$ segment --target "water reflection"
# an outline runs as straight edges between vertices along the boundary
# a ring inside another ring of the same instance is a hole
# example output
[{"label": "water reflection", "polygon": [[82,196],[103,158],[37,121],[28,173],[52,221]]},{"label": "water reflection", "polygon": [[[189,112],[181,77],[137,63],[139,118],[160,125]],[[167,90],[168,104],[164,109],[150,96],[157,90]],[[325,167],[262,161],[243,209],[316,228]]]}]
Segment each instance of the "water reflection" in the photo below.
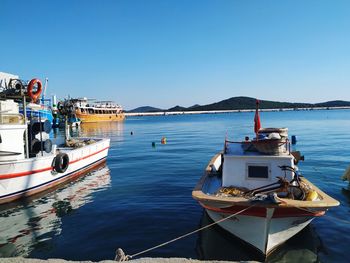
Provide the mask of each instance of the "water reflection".
[{"label": "water reflection", "polygon": [[73,133],[79,132],[79,135],[84,136],[101,136],[101,134],[108,137],[109,136],[113,135],[118,136],[122,136],[123,134],[124,122],[98,122],[96,123],[82,123],[80,127],[79,128],[75,128],[72,132]]},{"label": "water reflection", "polygon": [[[197,239],[196,250],[199,260],[219,260],[242,261],[249,261],[284,262],[319,262],[317,254],[321,247],[320,239],[311,225],[310,225],[303,230],[272,253],[266,259],[252,247],[240,240],[218,226],[211,227],[200,232]],[[204,212],[200,223],[201,227],[205,226],[213,222],[209,217],[206,212]]]},{"label": "water reflection", "polygon": [[105,190],[111,185],[110,171],[106,165],[102,165],[99,169],[89,173],[83,177],[66,185],[65,186],[50,193],[25,203],[14,203],[11,208],[6,208],[2,207],[0,211],[0,257],[24,256],[28,256],[35,246],[43,242],[51,239],[55,236],[61,234],[61,218],[82,206],[93,201],[93,193]]}]

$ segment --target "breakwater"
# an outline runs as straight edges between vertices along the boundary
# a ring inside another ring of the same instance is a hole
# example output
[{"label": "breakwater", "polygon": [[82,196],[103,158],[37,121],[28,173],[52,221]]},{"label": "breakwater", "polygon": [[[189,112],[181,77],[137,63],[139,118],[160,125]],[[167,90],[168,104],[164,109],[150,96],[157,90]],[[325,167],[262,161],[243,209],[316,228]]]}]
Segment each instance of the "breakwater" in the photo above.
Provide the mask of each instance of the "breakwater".
[{"label": "breakwater", "polygon": [[[125,116],[153,116],[174,115],[195,114],[215,114],[230,113],[249,112],[253,112],[256,110],[254,109],[242,109],[240,110],[223,110],[201,111],[170,111],[148,112],[131,112],[125,113]],[[290,111],[300,111],[321,110],[343,110],[350,109],[350,107],[348,106],[345,106],[341,107],[319,107],[297,108],[287,108],[265,109],[259,109],[259,111],[264,112],[269,112]]]}]

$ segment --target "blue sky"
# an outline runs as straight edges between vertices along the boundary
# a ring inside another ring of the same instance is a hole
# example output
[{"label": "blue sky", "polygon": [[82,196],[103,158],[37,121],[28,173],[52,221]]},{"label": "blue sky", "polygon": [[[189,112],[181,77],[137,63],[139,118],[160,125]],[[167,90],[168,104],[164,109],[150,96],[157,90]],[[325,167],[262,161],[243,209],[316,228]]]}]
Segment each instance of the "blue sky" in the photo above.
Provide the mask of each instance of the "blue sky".
[{"label": "blue sky", "polygon": [[350,100],[350,1],[296,1],[174,0],[106,0],[28,1],[0,0],[0,71],[18,74],[24,79],[38,77],[42,79],[49,78],[49,94],[55,93],[59,97],[70,96],[115,100],[127,109],[148,105],[163,108],[168,108],[177,105],[187,106],[211,103],[236,96],[249,96],[263,99],[296,102],[320,102],[337,99]]}]

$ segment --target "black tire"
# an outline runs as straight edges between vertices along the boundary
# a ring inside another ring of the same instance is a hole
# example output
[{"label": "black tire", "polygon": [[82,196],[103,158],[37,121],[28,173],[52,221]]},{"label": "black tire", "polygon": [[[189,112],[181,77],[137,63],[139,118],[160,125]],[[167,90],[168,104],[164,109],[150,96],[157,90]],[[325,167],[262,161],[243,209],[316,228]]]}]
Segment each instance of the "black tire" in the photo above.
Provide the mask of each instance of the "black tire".
[{"label": "black tire", "polygon": [[49,120],[45,120],[42,125],[43,127],[42,131],[43,131],[49,134],[52,128],[52,125],[50,121]]},{"label": "black tire", "polygon": [[32,124],[32,133],[35,135],[39,133],[41,130],[41,132],[50,133],[52,126],[50,121],[48,120],[46,120],[42,122],[36,122]]},{"label": "black tire", "polygon": [[43,144],[43,148],[46,153],[50,153],[52,150],[52,141],[49,139],[47,139]]},{"label": "black tire", "polygon": [[35,155],[39,153],[41,149],[41,144],[40,140],[39,140],[35,138],[29,143],[31,143],[30,146],[30,153],[31,153]]},{"label": "black tire", "polygon": [[19,80],[17,80],[16,82],[15,80],[14,87],[15,88],[17,92],[19,92],[23,90],[24,90],[24,88],[23,83]]},{"label": "black tire", "polygon": [[54,160],[54,170],[59,173],[64,173],[67,169],[69,165],[69,158],[67,154],[65,153],[60,153],[58,154],[57,154]]}]

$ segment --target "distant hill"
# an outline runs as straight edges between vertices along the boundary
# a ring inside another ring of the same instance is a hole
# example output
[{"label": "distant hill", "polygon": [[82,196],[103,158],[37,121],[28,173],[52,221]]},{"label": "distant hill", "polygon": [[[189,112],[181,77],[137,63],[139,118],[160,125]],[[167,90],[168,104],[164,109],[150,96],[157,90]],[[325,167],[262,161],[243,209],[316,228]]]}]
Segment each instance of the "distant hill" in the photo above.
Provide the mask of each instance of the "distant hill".
[{"label": "distant hill", "polygon": [[189,110],[189,108],[183,107],[178,105],[174,107],[168,109],[167,111],[185,111]]},{"label": "distant hill", "polygon": [[132,110],[126,112],[134,113],[134,112],[138,113],[151,112],[158,112],[163,111],[165,110],[149,106],[141,106],[143,107],[139,107]]},{"label": "distant hill", "polygon": [[196,104],[192,106],[187,109],[192,109],[197,107],[201,107],[200,106],[199,104]]},{"label": "distant hill", "polygon": [[[241,96],[239,97],[234,97],[214,103],[205,105],[200,105],[196,104],[190,107],[177,106],[170,108],[166,110],[153,107],[149,106],[145,106],[137,108],[126,112],[158,112],[167,111],[171,112],[180,111],[202,111],[225,110],[234,110],[255,109],[256,105],[256,99],[254,98]],[[314,104],[310,103],[301,103],[281,102],[264,100],[260,100],[259,109],[271,109],[294,108],[301,108],[324,107],[350,107],[350,102],[338,100],[319,103]]]},{"label": "distant hill", "polygon": [[350,106],[350,102],[346,101],[336,100],[334,101],[328,101],[328,102],[313,104],[317,107],[339,107]]},{"label": "distant hill", "polygon": [[[241,97],[234,97],[214,103],[205,105],[195,105],[188,108],[178,106],[168,109],[168,111],[200,111],[223,110],[236,110],[251,109],[255,109],[256,105],[256,99],[254,98],[239,96]],[[292,108],[298,108],[321,107],[333,107],[350,106],[350,102],[337,100],[338,101],[332,101],[314,104],[310,103],[302,103],[280,102],[264,100],[260,100],[259,109],[269,109]]]}]

